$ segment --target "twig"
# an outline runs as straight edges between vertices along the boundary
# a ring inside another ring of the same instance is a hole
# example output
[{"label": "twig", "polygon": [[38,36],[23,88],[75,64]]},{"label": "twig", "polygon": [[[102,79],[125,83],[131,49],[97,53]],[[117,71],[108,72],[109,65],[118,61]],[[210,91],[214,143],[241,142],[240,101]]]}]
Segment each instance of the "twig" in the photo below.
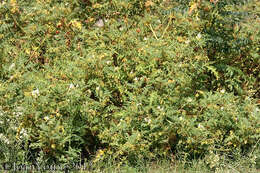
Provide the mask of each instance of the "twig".
[{"label": "twig", "polygon": [[156,39],[157,41],[158,39],[158,38],[155,33],[155,32],[152,27],[150,23],[149,26],[153,34]]},{"label": "twig", "polygon": [[47,37],[46,35],[43,40],[42,40],[40,44],[33,52],[29,59],[30,61],[38,49],[42,46],[45,41]]},{"label": "twig", "polygon": [[255,151],[255,149],[260,141],[260,139],[258,139],[258,140],[255,145],[254,145],[252,150],[250,154],[248,155],[252,156],[253,152]]},{"label": "twig", "polygon": [[16,26],[21,30],[23,34],[27,34],[26,33],[23,29],[19,24],[13,15],[11,13],[11,16]]},{"label": "twig", "polygon": [[172,20],[172,16],[171,18],[170,16],[169,21],[166,27],[163,32],[162,37],[163,38],[168,28],[169,27]]}]

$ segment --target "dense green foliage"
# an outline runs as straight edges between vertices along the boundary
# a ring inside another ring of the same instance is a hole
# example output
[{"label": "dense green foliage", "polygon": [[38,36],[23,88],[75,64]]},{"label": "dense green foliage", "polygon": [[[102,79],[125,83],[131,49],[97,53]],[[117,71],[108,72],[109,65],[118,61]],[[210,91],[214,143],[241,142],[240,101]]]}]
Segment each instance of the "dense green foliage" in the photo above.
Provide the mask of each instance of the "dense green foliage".
[{"label": "dense green foliage", "polygon": [[259,154],[260,124],[259,98],[260,60],[260,2],[255,0],[244,1],[216,0],[150,0],[145,1],[131,0],[113,0],[109,1],[95,0],[16,0],[4,1],[0,3],[0,142],[0,162],[38,163],[42,164],[51,163],[67,164],[91,159],[95,162],[114,158],[119,163],[134,163],[138,160],[178,156],[183,158],[206,157],[211,168],[215,167],[221,156],[236,152],[252,156],[256,161]]}]

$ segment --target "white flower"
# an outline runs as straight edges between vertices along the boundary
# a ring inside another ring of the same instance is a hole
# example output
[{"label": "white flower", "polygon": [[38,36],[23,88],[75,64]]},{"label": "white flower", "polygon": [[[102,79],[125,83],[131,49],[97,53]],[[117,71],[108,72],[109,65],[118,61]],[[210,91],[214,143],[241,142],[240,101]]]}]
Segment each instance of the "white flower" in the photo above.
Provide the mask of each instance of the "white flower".
[{"label": "white flower", "polygon": [[151,119],[149,118],[144,118],[144,120],[148,123],[152,122],[151,121]]},{"label": "white flower", "polygon": [[26,130],[27,129],[22,128],[20,132],[21,136],[25,137],[29,135],[28,134]]},{"label": "white flower", "polygon": [[189,97],[187,100],[187,102],[192,102],[192,98]]},{"label": "white flower", "polygon": [[32,95],[34,96],[38,96],[39,94],[39,89],[37,87],[37,89],[32,91]]},{"label": "white flower", "polygon": [[104,27],[104,21],[101,19],[99,19],[95,24],[95,26],[100,28]]},{"label": "white flower", "polygon": [[198,126],[199,127],[197,128],[204,129],[204,126],[199,123]]},{"label": "white flower", "polygon": [[23,113],[23,109],[24,111],[23,107],[19,106],[17,107],[16,107],[15,111],[13,113],[14,116],[18,117],[22,115]]},{"label": "white flower", "polygon": [[138,81],[138,78],[136,77],[135,76],[134,81]]},{"label": "white flower", "polygon": [[159,106],[156,108],[159,109],[161,112],[163,109],[163,108]]},{"label": "white flower", "polygon": [[182,121],[184,119],[181,117],[178,118]]},{"label": "white flower", "polygon": [[198,33],[196,37],[197,39],[201,39],[202,36],[201,33]]},{"label": "white flower", "polygon": [[17,117],[21,116],[22,114],[22,112],[13,112],[13,115]]},{"label": "white flower", "polygon": [[75,86],[71,83],[69,86],[69,90],[75,88]]},{"label": "white flower", "polygon": [[144,37],[145,42],[147,39],[147,37]]},{"label": "white flower", "polygon": [[12,63],[9,67],[9,71],[13,69],[15,67],[15,63]]},{"label": "white flower", "polygon": [[220,91],[223,95],[225,93],[225,89],[223,89]]},{"label": "white flower", "polygon": [[111,61],[106,61],[106,62],[108,65],[111,64]]},{"label": "white flower", "polygon": [[5,137],[7,136],[4,136],[1,132],[0,136],[0,140],[7,144],[10,144],[10,141]]},{"label": "white flower", "polygon": [[45,121],[48,121],[49,119],[48,115],[47,117],[46,115],[44,118]]},{"label": "white flower", "polygon": [[186,40],[185,43],[185,44],[189,44],[190,42],[190,40]]},{"label": "white flower", "polygon": [[137,103],[137,106],[141,106],[142,104],[141,103]]}]

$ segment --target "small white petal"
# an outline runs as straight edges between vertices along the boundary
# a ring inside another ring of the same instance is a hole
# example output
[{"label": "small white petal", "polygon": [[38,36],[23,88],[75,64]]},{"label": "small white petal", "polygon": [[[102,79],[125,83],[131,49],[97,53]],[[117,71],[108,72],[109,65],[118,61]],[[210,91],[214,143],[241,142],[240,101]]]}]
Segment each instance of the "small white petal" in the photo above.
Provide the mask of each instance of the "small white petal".
[{"label": "small white petal", "polygon": [[225,89],[222,89],[220,92],[223,94],[224,92],[225,94]]},{"label": "small white petal", "polygon": [[188,102],[192,102],[192,98],[188,98],[187,101]]},{"label": "small white petal", "polygon": [[196,38],[199,39],[202,37],[201,33],[198,33]]},{"label": "small white petal", "polygon": [[144,118],[144,120],[148,123],[152,122],[151,121],[151,119],[149,118]]},{"label": "small white petal", "polygon": [[104,21],[101,19],[99,19],[95,24],[95,26],[100,28],[103,27],[104,27]]},{"label": "small white petal", "polygon": [[39,89],[37,87],[37,89],[32,91],[32,95],[34,96],[38,96],[39,94]]},{"label": "small white petal", "polygon": [[72,84],[72,83],[69,85],[69,89],[72,89],[76,87]]},{"label": "small white petal", "polygon": [[47,117],[46,115],[44,118],[45,121],[48,121],[49,119],[48,115]]},{"label": "small white petal", "polygon": [[15,67],[15,63],[12,63],[9,68],[9,71],[13,69]]},{"label": "small white petal", "polygon": [[188,44],[190,43],[190,40],[186,40],[185,43]]},{"label": "small white petal", "polygon": [[199,123],[198,126],[199,127],[197,128],[204,129],[204,126]]}]

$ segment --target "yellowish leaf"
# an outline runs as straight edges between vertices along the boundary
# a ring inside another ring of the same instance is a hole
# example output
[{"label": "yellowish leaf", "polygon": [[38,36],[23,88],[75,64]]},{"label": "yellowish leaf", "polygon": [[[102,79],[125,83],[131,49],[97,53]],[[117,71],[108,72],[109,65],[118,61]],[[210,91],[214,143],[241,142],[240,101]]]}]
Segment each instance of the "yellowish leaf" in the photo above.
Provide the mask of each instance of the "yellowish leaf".
[{"label": "yellowish leaf", "polygon": [[101,4],[97,3],[92,6],[94,8],[101,8],[103,6]]},{"label": "yellowish leaf", "polygon": [[188,14],[191,15],[195,9],[197,9],[198,6],[197,3],[193,3],[189,9]]},{"label": "yellowish leaf", "polygon": [[177,39],[179,42],[185,42],[186,38],[184,37],[178,36]]},{"label": "yellowish leaf", "polygon": [[147,8],[153,6],[155,4],[151,1],[149,0],[145,2],[145,7]]}]

